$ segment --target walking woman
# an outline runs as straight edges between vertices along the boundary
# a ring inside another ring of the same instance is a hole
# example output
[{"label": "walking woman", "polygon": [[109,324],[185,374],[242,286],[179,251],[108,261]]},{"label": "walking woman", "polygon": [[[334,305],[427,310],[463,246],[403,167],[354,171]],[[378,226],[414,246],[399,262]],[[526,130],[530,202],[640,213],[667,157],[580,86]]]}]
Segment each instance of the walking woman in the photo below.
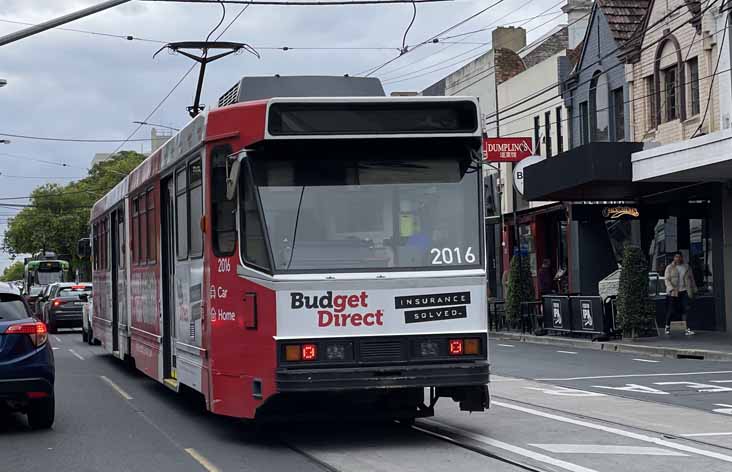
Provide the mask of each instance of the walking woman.
[{"label": "walking woman", "polygon": [[[691,300],[696,290],[696,285],[692,271],[689,265],[684,262],[683,255],[679,252],[675,252],[671,263],[666,267],[664,275],[667,295],[667,307],[665,327],[665,334],[670,335],[670,324],[673,314],[680,310],[681,314],[682,320],[686,322]],[[689,329],[687,323],[686,336],[694,335],[695,333]]]}]

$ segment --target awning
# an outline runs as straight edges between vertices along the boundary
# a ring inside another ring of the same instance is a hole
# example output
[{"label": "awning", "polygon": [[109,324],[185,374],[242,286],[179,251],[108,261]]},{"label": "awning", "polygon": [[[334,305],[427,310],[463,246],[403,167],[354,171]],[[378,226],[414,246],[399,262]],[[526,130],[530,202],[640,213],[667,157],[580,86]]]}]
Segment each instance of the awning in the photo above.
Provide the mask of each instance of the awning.
[{"label": "awning", "polygon": [[631,154],[643,150],[643,143],[627,142],[591,142],[524,168],[524,197],[531,201],[557,200],[562,201],[615,201],[634,200],[646,195],[664,191],[674,185],[666,183],[633,182]]}]

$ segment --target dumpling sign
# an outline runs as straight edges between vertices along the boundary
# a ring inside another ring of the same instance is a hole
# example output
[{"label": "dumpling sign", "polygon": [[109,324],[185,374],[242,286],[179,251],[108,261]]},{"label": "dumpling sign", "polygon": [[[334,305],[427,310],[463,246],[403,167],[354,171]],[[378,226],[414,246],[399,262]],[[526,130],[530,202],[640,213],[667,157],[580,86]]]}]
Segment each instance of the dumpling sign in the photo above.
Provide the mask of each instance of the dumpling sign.
[{"label": "dumpling sign", "polygon": [[490,162],[507,162],[511,163],[520,161],[525,158],[533,155],[533,151],[532,138],[528,137],[507,137],[505,138],[484,138],[483,147],[486,160]]}]

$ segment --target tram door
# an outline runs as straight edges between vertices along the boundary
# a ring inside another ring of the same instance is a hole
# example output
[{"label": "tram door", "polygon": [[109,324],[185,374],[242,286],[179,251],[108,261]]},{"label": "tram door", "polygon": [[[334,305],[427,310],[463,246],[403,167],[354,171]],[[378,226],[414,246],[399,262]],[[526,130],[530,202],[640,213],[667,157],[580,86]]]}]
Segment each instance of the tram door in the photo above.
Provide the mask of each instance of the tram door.
[{"label": "tram door", "polygon": [[111,237],[110,246],[110,259],[111,263],[110,267],[111,275],[111,289],[112,329],[112,349],[115,355],[119,355],[119,310],[118,275],[119,257],[118,250],[119,244],[118,225],[117,225],[119,210],[115,210],[111,214],[109,222],[109,232]]},{"label": "tram door", "polygon": [[174,289],[175,273],[175,248],[174,244],[175,238],[175,194],[174,179],[171,178],[161,184],[161,206],[162,210],[161,221],[162,225],[161,236],[162,262],[161,266],[162,272],[163,298],[163,327],[164,375],[165,379],[176,379],[175,355],[174,351],[176,335],[175,310],[175,293]]}]

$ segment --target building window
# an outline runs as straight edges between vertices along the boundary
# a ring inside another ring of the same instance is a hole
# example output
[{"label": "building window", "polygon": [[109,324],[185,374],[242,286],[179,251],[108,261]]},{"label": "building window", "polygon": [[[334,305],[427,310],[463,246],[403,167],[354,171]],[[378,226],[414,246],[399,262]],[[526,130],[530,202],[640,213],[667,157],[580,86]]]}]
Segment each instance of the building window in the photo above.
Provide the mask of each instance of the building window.
[{"label": "building window", "polygon": [[558,152],[560,155],[563,151],[563,146],[562,123],[562,107],[556,107],[555,111],[556,125],[557,147]]},{"label": "building window", "polygon": [[544,130],[546,146],[546,157],[552,157],[552,149],[551,126],[551,111],[546,111],[545,114],[545,123]]},{"label": "building window", "polygon": [[624,103],[623,88],[621,87],[612,91],[612,95],[614,128],[614,141],[624,141]]},{"label": "building window", "polygon": [[188,255],[188,219],[187,196],[186,192],[187,176],[186,168],[184,167],[176,172],[175,180],[176,202],[176,253],[178,259],[186,259]]},{"label": "building window", "polygon": [[156,229],[157,225],[155,208],[154,189],[150,188],[147,193],[147,246],[147,261],[150,263],[156,263],[157,247],[157,233]]},{"label": "building window", "polygon": [[540,129],[540,117],[535,115],[534,120],[534,155],[541,155]]},{"label": "building window", "polygon": [[583,145],[589,143],[589,124],[588,120],[589,120],[588,102],[584,102],[580,103],[580,143]]},{"label": "building window", "polygon": [[654,76],[652,75],[644,78],[646,98],[646,129],[649,130],[656,128],[656,94]]},{"label": "building window", "polygon": [[677,76],[678,69],[675,65],[662,71],[663,85],[663,100],[664,114],[663,112],[664,122],[669,122],[678,118],[678,100],[677,87],[678,83]]},{"label": "building window", "polygon": [[219,257],[233,255],[235,249],[236,239],[236,199],[226,199],[226,179],[227,173],[226,164],[227,156],[232,152],[230,146],[222,146],[214,149],[211,161],[212,165],[211,180],[212,220],[212,238],[214,254]]},{"label": "building window", "polygon": [[190,255],[193,257],[200,257],[203,253],[203,234],[201,228],[201,220],[203,212],[202,175],[201,160],[197,160],[189,165],[189,197],[190,215],[189,219],[190,229]]},{"label": "building window", "polygon": [[691,116],[699,114],[700,110],[699,78],[698,63],[698,58],[694,57],[687,62],[689,82],[689,88],[691,100]]},{"label": "building window", "polygon": [[609,141],[608,98],[608,89],[607,80],[605,74],[597,73],[591,81],[589,94],[590,108],[590,128],[592,135],[591,137],[592,141]]}]

